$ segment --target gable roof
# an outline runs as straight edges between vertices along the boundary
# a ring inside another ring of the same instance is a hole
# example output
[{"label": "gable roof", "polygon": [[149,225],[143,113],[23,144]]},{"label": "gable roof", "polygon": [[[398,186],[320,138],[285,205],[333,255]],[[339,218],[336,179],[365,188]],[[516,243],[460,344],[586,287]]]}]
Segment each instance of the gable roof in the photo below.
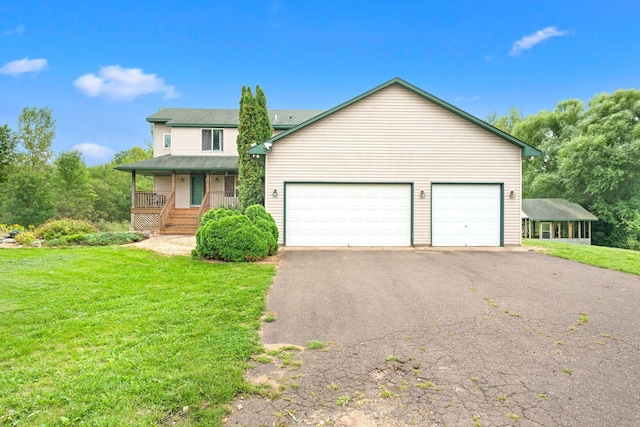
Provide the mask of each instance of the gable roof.
[{"label": "gable roof", "polygon": [[[239,109],[213,109],[191,108],[166,108],[146,118],[147,121],[153,123],[163,123],[170,127],[237,127],[239,120]],[[288,129],[305,121],[323,112],[323,110],[269,110],[269,114],[272,125],[274,129]]]},{"label": "gable roof", "polygon": [[114,169],[122,171],[134,171],[148,174],[159,175],[170,175],[171,171],[182,172],[208,171],[227,172],[237,171],[238,167],[238,156],[185,156],[165,155],[119,166]]},{"label": "gable roof", "polygon": [[470,122],[521,148],[523,157],[536,156],[541,156],[542,154],[539,150],[533,147],[480,119],[446,102],[411,84],[401,79],[396,77],[356,97],[329,110],[323,112],[279,134],[264,142],[253,147],[249,151],[250,154],[261,155],[268,153],[263,144],[268,143],[272,144],[285,137],[297,131],[345,108],[367,97],[392,85],[398,85],[449,111]]},{"label": "gable roof", "polygon": [[561,198],[542,198],[540,199],[522,199],[522,207],[523,217],[528,218],[534,221],[596,221],[599,219],[578,204],[570,202]]}]

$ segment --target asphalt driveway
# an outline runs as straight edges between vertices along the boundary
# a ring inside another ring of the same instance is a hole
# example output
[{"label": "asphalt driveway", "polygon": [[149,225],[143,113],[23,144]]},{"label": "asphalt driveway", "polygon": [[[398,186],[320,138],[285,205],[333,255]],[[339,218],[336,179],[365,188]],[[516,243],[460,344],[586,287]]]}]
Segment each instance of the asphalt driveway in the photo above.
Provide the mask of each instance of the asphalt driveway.
[{"label": "asphalt driveway", "polygon": [[236,401],[228,425],[351,425],[355,426],[440,425],[464,426],[529,425],[559,426],[640,425],[640,278],[530,252],[424,251],[285,251],[267,302],[277,321],[263,325],[262,341],[272,351],[288,343],[304,347],[312,340],[326,344],[323,350],[270,352],[273,363],[256,363],[250,374],[255,383],[270,383],[277,392]]}]

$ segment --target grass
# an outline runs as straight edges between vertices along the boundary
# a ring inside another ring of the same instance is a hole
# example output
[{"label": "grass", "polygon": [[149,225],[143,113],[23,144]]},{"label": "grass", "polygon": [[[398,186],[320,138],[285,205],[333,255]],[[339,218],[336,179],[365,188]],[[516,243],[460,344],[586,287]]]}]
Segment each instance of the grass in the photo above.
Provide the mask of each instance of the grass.
[{"label": "grass", "polygon": [[0,249],[0,276],[3,282],[0,303],[0,425],[182,425],[221,425],[231,399],[239,393],[252,391],[243,377],[249,357],[261,350],[257,331],[265,305],[265,296],[276,268],[269,264],[210,264],[183,257],[168,257],[137,249],[121,247],[62,249]]},{"label": "grass", "polygon": [[550,255],[580,262],[586,264],[633,274],[640,275],[640,251],[631,250],[598,246],[574,244],[559,242],[554,242],[535,239],[523,239],[523,245],[537,248],[541,248],[541,252]]}]

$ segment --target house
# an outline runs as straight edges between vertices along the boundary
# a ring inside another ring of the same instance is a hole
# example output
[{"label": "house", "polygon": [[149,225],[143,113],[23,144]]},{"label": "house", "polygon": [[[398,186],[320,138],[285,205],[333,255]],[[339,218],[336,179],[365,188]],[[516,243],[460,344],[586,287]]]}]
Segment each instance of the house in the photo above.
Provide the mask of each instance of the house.
[{"label": "house", "polygon": [[[236,143],[239,114],[238,109],[210,109],[166,108],[148,117],[147,121],[152,124],[154,139],[153,146],[154,158],[120,166],[115,169],[131,172],[132,176],[132,195],[131,224],[133,230],[170,234],[195,234],[201,215],[211,208],[222,206],[238,206],[238,153]],[[276,135],[322,112],[317,110],[270,110],[269,115]],[[153,192],[136,191],[136,181],[139,174],[153,179]]]},{"label": "house", "polygon": [[522,199],[522,234],[525,238],[561,241],[570,243],[591,244],[591,223],[599,219],[578,204],[559,198],[548,198],[546,199]]},{"label": "house", "polygon": [[280,232],[280,243],[289,246],[516,246],[521,244],[521,159],[542,155],[538,150],[446,102],[399,78],[395,78],[336,107],[282,132],[248,151],[266,167],[265,190],[265,208],[273,215]]}]

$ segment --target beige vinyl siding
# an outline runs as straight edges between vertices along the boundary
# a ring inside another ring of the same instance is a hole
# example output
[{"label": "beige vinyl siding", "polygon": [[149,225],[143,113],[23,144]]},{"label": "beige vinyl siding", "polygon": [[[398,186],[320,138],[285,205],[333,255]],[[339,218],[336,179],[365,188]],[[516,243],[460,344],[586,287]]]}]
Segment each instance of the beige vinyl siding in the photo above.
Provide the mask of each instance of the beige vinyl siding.
[{"label": "beige vinyl siding", "polygon": [[[169,154],[171,154],[171,149],[165,149],[164,144],[163,135],[167,133],[172,133],[172,129],[164,124],[162,123],[154,123],[154,148],[153,153],[154,157],[157,157]],[[172,141],[172,147],[173,145],[173,139]]]},{"label": "beige vinyl siding", "polygon": [[176,175],[176,187],[175,208],[190,208],[190,175]]},{"label": "beige vinyl siding", "polygon": [[[224,191],[224,175],[211,175],[210,178],[210,191],[214,191],[218,192],[220,191]],[[218,180],[218,182],[216,182],[216,177]]]},{"label": "beige vinyl siding", "polygon": [[163,192],[171,192],[172,190],[172,177],[170,176],[154,176],[154,191]]},{"label": "beige vinyl siding", "polygon": [[[414,245],[430,245],[430,189],[432,183],[489,183],[504,184],[504,245],[520,245],[520,211],[521,149],[460,117],[399,86],[392,85],[276,142],[271,152],[267,155],[266,208],[273,215],[283,237],[283,219],[284,181],[319,182],[339,182],[414,183]],[[510,190],[515,191],[515,199],[509,199]],[[278,190],[278,198],[271,197],[274,189]],[[425,191],[426,198],[420,198],[421,189]]]},{"label": "beige vinyl siding", "polygon": [[211,155],[216,156],[234,156],[238,154],[236,142],[238,134],[237,128],[223,128],[223,151],[202,151],[201,130],[210,128],[172,127],[172,155],[200,155],[207,156]]}]

